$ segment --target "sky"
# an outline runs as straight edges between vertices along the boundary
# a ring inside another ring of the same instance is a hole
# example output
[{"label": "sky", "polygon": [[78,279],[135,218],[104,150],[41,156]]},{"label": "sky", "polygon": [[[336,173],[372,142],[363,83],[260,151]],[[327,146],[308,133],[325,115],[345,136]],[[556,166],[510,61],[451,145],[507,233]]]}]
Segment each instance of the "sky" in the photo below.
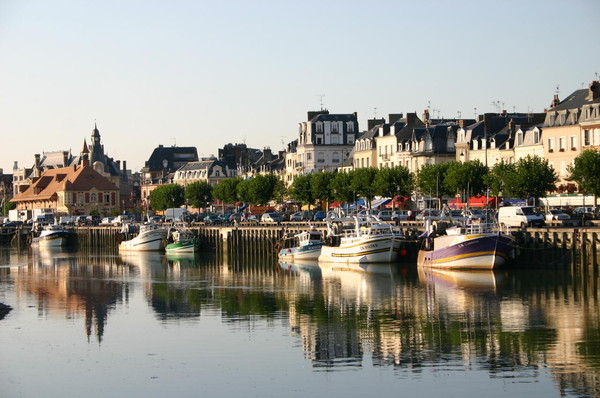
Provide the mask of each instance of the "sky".
[{"label": "sky", "polygon": [[455,1],[255,0],[226,1],[82,0],[0,0],[0,168],[11,174],[15,160],[20,167],[31,167],[36,153],[70,150],[77,155],[97,123],[107,155],[126,162],[128,168],[138,172],[158,145],[196,146],[200,156],[216,155],[226,143],[244,143],[251,148],[281,150],[298,136],[298,124],[307,120],[307,111],[325,108],[332,113],[357,113],[360,129],[365,130],[369,119],[394,113],[421,112],[429,108],[434,117],[469,117],[502,109],[519,112],[544,112],[557,91],[561,99],[597,79],[600,72],[600,0]]}]

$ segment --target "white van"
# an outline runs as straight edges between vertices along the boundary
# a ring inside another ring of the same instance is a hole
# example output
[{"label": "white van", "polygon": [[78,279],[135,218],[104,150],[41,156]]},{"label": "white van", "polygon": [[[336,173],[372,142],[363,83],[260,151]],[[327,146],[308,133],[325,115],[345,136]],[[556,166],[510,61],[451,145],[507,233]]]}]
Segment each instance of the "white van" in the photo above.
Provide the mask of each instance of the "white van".
[{"label": "white van", "polygon": [[543,226],[544,224],[544,216],[535,206],[506,206],[504,207],[500,207],[498,213],[498,222],[502,227],[502,225],[510,227]]}]

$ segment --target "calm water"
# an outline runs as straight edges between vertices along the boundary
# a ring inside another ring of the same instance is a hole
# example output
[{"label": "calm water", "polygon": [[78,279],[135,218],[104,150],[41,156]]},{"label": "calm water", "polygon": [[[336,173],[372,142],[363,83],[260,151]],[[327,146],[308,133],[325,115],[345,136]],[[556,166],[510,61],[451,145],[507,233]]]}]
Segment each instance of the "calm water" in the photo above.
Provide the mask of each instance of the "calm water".
[{"label": "calm water", "polygon": [[5,397],[165,397],[175,396],[268,397],[361,397],[373,395],[439,397],[600,397],[600,327],[598,273],[549,270],[522,271],[422,273],[412,266],[374,266],[361,270],[322,268],[313,264],[293,266],[266,261],[255,261],[233,266],[222,260],[197,258],[172,258],[157,254],[127,255],[53,251],[16,252],[0,248],[0,302],[13,307],[0,321],[0,396]]}]

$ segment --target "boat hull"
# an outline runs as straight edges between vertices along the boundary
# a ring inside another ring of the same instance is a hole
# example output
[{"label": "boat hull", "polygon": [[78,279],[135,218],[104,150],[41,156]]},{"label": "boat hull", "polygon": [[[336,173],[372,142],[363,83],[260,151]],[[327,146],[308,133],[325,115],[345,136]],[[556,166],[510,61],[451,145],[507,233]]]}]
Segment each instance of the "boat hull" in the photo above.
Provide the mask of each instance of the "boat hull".
[{"label": "boat hull", "polygon": [[297,247],[285,248],[280,250],[278,255],[279,259],[284,261],[307,260],[318,260],[319,256],[320,256],[323,245],[322,243],[318,243]]},{"label": "boat hull", "polygon": [[508,261],[514,257],[514,240],[511,236],[495,233],[482,234],[459,236],[441,236],[434,239],[433,246],[433,250],[427,250],[423,249],[419,251],[417,263],[419,266],[437,268],[470,269],[493,269],[505,265]]},{"label": "boat hull", "polygon": [[169,244],[165,247],[165,251],[170,254],[183,253],[195,253],[197,250],[197,246],[194,241],[189,241],[187,242],[178,242]]},{"label": "boat hull", "polygon": [[120,243],[119,248],[120,251],[162,251],[165,247],[165,242],[167,235],[167,229],[154,229],[154,230],[143,232],[134,238]]},{"label": "boat hull", "polygon": [[71,237],[71,233],[62,231],[54,232],[36,237],[33,238],[31,243],[33,246],[44,247],[60,247],[67,246]]},{"label": "boat hull", "polygon": [[386,236],[384,237],[360,237],[346,240],[342,240],[339,246],[323,246],[319,258],[319,262],[336,263],[348,264],[357,263],[382,263],[393,262],[397,260],[401,242],[399,237]]}]

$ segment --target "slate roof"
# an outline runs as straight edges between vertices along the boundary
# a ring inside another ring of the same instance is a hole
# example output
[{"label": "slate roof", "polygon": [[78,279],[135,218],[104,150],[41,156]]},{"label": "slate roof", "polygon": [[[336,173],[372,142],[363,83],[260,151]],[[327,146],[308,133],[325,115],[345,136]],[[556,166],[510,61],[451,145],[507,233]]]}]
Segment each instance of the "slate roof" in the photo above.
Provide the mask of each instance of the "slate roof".
[{"label": "slate roof", "polygon": [[35,179],[29,187],[23,192],[15,196],[12,201],[17,202],[35,200],[46,200],[54,198],[58,192],[65,191],[78,191],[85,192],[94,188],[100,191],[120,190],[114,184],[97,172],[90,165],[75,165],[70,167],[56,168],[45,171],[40,177]]},{"label": "slate roof", "polygon": [[356,115],[352,114],[319,114],[308,121],[312,123],[319,121],[357,121],[357,119]]},{"label": "slate roof", "polygon": [[600,102],[600,97],[592,101],[588,100],[587,97],[589,93],[589,88],[584,89],[576,90],[568,96],[556,106],[548,110],[555,111],[571,109],[579,108],[587,104]]},{"label": "slate roof", "polygon": [[196,162],[199,160],[196,147],[165,147],[160,145],[156,148],[155,148],[148,161],[145,162],[145,166],[140,170],[143,172],[156,172],[164,170],[163,160],[167,159],[167,169],[174,170],[178,169],[188,162]]}]

